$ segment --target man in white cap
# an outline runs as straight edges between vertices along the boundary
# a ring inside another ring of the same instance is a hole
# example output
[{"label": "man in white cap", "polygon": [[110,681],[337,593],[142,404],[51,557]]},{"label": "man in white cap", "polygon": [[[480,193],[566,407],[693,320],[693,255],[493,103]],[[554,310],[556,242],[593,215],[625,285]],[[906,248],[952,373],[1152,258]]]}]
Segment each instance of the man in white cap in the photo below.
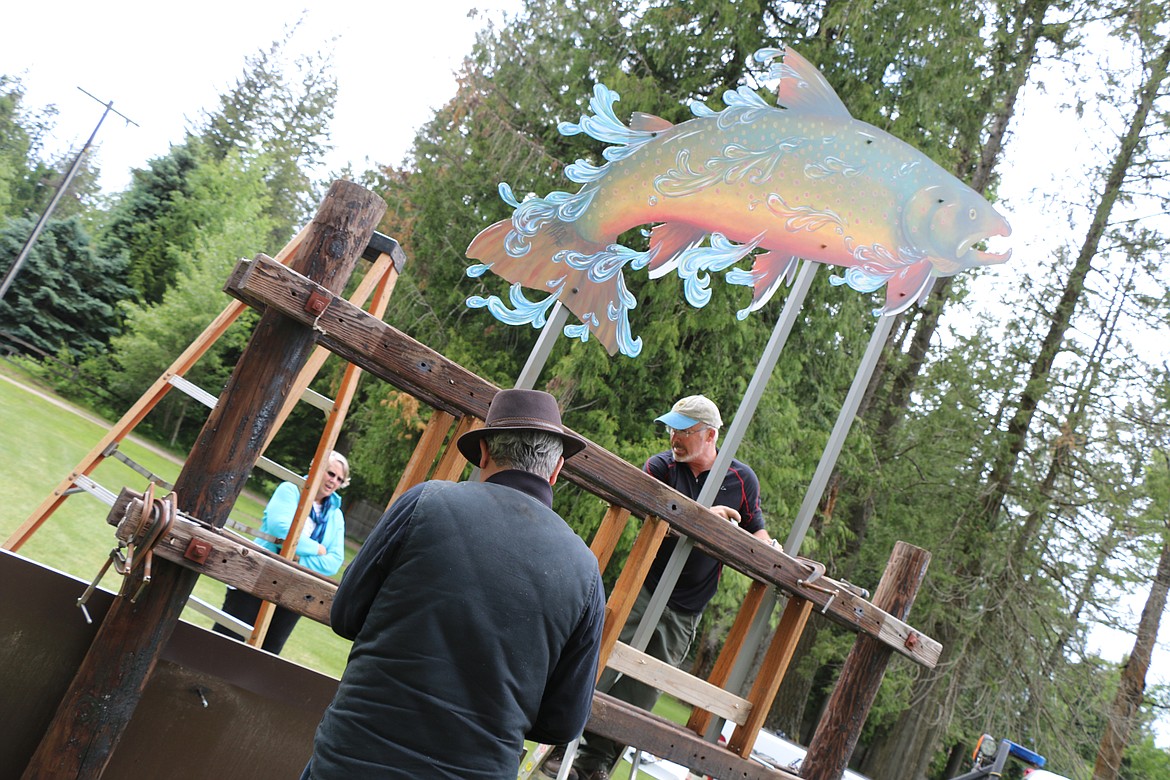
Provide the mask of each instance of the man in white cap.
[{"label": "man in white cap", "polygon": [[409,489],[387,510],[343,576],[330,610],[333,631],[355,641],[336,695],[316,731],[313,755],[301,778],[448,778],[452,780],[496,780],[517,775],[525,737],[545,744],[569,742],[581,733],[590,711],[604,617],[604,594],[596,559],[583,542],[552,509],[552,487],[566,458],[585,448],[585,441],[563,429],[555,399],[544,391],[500,390],[490,404],[484,427],[460,436],[458,450],[482,471],[480,482],[429,481]]},{"label": "man in white cap", "polygon": [[[716,443],[722,420],[717,406],[703,395],[691,395],[677,401],[669,412],[655,419],[664,425],[670,439],[670,449],[649,458],[643,470],[690,498],[697,499],[718,453]],[[695,548],[689,555],[645,652],[675,666],[681,664],[690,648],[705,607],[716,593],[722,563]],[[758,478],[749,466],[733,458],[712,506],[711,511],[764,541],[770,542],[760,507]],[[607,780],[609,771],[626,747],[588,731],[569,778],[580,780]],[[629,645],[679,539],[672,534],[663,542],[619,639]],[[651,711],[660,692],[634,679],[606,670],[597,689]],[[545,775],[555,776],[561,763],[554,759],[541,768]]]}]

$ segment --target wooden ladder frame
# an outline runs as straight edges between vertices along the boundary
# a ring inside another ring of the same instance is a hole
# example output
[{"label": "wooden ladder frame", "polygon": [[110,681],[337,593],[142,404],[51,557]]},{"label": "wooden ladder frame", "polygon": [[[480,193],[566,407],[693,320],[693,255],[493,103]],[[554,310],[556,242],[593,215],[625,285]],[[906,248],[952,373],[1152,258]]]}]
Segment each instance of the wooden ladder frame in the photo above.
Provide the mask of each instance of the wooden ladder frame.
[{"label": "wooden ladder frame", "polygon": [[[2,545],[5,550],[18,551],[69,497],[78,492],[88,492],[111,506],[115,495],[89,476],[108,457],[117,457],[118,446],[174,387],[213,409],[219,399],[186,380],[185,376],[249,306],[237,300],[231,302],[153,383]],[[363,370],[351,363],[346,366],[336,398],[331,400],[308,389],[331,352],[318,345],[302,368],[260,451],[266,450],[299,401],[306,401],[326,412],[326,422],[306,478],[261,456],[255,464],[283,480],[293,482],[301,488],[301,500],[279,555],[291,561],[295,555],[296,542],[312,507],[311,496],[315,495],[327,468],[327,455],[335,446]],[[376,233],[362,256],[372,264],[348,300],[359,308],[369,302],[368,313],[380,320],[384,315],[397,280],[407,258],[395,239]],[[247,643],[261,646],[273,612],[273,603],[264,601]],[[285,265],[297,250],[308,231],[307,225],[273,259]],[[165,489],[172,487],[132,462],[126,464]],[[319,304],[310,300],[305,307]]]}]

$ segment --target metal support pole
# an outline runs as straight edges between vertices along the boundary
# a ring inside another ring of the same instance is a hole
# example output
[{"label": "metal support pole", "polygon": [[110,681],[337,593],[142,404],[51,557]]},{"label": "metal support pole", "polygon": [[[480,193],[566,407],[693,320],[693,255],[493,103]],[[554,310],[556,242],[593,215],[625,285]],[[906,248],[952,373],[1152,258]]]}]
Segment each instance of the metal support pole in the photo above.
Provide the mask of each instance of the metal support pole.
[{"label": "metal support pole", "polygon": [[[84,156],[92,144],[107,115],[112,111],[113,101],[105,103],[105,108],[89,138],[75,158],[64,179],[45,210],[41,215],[13,264],[0,284],[0,300],[2,300],[13,282],[17,274],[27,259],[35,242],[59,203],[79,169]],[[134,122],[119,113],[129,124]]]},{"label": "metal support pole", "polygon": [[569,310],[561,302],[557,301],[532,350],[514,386],[518,389],[534,389],[535,383],[544,367],[560,333],[568,320]]},{"label": "metal support pole", "polygon": [[[794,557],[798,554],[818,504],[839,456],[865,390],[869,383],[895,318],[891,315],[879,318],[829,438],[784,547],[786,553]],[[745,647],[758,647],[768,630],[770,617],[779,597],[775,588],[769,590],[756,614],[744,643]],[[738,690],[743,685],[754,659],[740,655],[736,660],[728,679],[728,690]],[[721,718],[713,718],[705,737],[711,739],[718,735],[722,722]]]},{"label": "metal support pole", "polygon": [[[810,287],[818,265],[802,260],[802,265],[771,336],[758,363],[755,371],[697,500],[702,506],[711,506],[738,446],[762,396],[763,391],[788,338]],[[632,648],[643,652],[664,610],[684,565],[694,545],[693,541],[681,535],[632,640]]]},{"label": "metal support pole", "polygon": [[783,548],[789,554],[795,556],[800,549],[818,504],[836,463],[865,391],[869,383],[895,319],[892,315],[879,317],[850,389],[843,404],[795,521]]}]

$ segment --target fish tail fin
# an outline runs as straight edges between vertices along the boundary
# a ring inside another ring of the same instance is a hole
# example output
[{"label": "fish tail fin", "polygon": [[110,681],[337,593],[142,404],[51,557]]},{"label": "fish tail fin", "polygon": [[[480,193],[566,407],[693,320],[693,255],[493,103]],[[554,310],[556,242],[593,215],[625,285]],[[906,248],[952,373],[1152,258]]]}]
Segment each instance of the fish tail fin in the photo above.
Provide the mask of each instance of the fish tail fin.
[{"label": "fish tail fin", "polygon": [[520,230],[513,219],[502,220],[481,231],[471,242],[466,253],[468,258],[479,260],[493,272],[510,282],[534,289],[548,289],[546,283],[550,277],[549,267],[544,263],[553,261],[554,256],[566,249],[587,255],[604,249],[605,245],[591,241],[582,236],[574,223],[553,217],[544,220],[530,229]]},{"label": "fish tail fin", "polygon": [[496,222],[476,235],[466,250],[466,256],[471,259],[481,260],[486,265],[493,266],[497,263],[506,259],[504,244],[507,233],[511,228],[511,219]]}]

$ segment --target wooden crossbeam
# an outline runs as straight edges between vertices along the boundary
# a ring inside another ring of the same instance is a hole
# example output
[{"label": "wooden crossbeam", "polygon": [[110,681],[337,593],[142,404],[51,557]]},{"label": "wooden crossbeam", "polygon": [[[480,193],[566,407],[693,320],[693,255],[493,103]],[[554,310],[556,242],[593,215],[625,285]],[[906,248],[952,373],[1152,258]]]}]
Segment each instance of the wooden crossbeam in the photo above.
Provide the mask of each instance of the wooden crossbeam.
[{"label": "wooden crossbeam", "polygon": [[645,683],[682,701],[702,708],[739,725],[746,723],[753,706],[748,700],[693,676],[663,661],[636,650],[619,641],[610,655],[608,667]]},{"label": "wooden crossbeam", "polygon": [[[322,623],[329,624],[329,613],[337,583],[288,560],[283,559],[248,540],[180,513],[176,517],[170,531],[161,538],[154,549],[154,555],[190,570],[203,574]],[[106,518],[109,524],[119,526],[132,502],[141,500],[142,494],[129,488],[123,488]],[[128,532],[120,527],[116,535],[122,543],[128,540]]]},{"label": "wooden crossbeam", "polygon": [[589,731],[617,741],[621,744],[634,744],[652,754],[687,767],[695,773],[721,778],[735,778],[739,780],[801,780],[799,775],[766,766],[756,761],[739,756],[724,747],[704,741],[701,737],[674,723],[603,693],[594,693],[590,719],[585,727]]},{"label": "wooden crossbeam", "polygon": [[[808,577],[809,567],[727,522],[604,448],[587,441],[586,449],[566,462],[561,476],[590,492],[641,517],[656,516],[695,541],[697,546],[753,579],[775,585],[786,592],[808,600],[827,619],[846,628],[876,638],[891,649],[927,667],[935,667],[942,651],[939,643],[857,595],[850,588],[825,576],[818,578],[813,589],[802,584]],[[459,417],[469,415],[483,419],[498,387],[337,296],[329,296],[325,313],[319,318],[304,311],[304,303],[313,292],[322,293],[319,285],[271,260],[240,261],[224,289],[248,304],[266,307],[310,326],[317,321],[323,329],[318,341],[340,356],[436,408]]]}]

